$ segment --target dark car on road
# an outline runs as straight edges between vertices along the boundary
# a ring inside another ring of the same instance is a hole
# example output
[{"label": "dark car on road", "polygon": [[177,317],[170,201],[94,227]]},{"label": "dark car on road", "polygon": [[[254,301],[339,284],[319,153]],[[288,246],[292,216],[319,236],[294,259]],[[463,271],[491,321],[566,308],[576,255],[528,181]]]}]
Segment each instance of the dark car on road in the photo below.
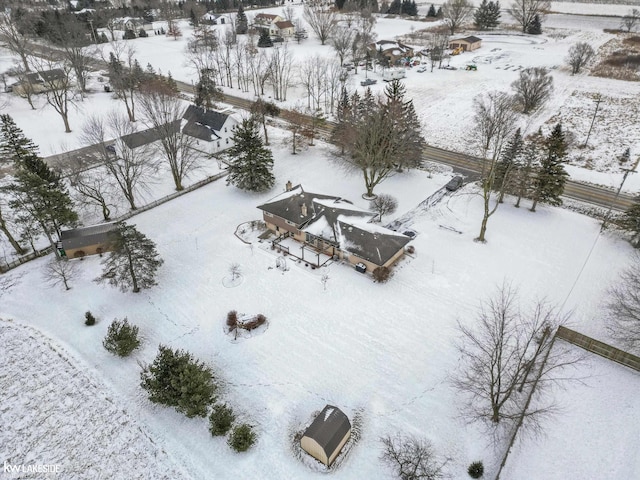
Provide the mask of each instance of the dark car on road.
[{"label": "dark car on road", "polygon": [[373,85],[377,83],[377,80],[375,79],[368,78],[360,82],[361,86],[366,86]]},{"label": "dark car on road", "polygon": [[455,191],[459,189],[463,184],[463,178],[460,176],[454,176],[445,186],[446,190],[451,191]]}]

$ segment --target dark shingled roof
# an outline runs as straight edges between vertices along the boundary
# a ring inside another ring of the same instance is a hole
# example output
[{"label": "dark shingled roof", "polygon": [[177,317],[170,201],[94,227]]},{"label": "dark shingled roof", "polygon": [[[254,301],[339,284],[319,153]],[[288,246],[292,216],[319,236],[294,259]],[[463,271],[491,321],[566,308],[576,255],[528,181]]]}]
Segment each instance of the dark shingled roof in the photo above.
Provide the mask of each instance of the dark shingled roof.
[{"label": "dark shingled roof", "polygon": [[220,112],[204,109],[206,108],[190,105],[184,113],[183,117],[189,124],[191,122],[203,125],[216,132],[221,130],[229,116],[226,114]]},{"label": "dark shingled roof", "polygon": [[326,405],[305,432],[304,436],[315,440],[324,451],[329,458],[351,427],[349,420],[345,414],[341,410],[334,406]]},{"label": "dark shingled roof", "polygon": [[116,225],[115,223],[105,223],[87,227],[82,227],[74,229],[61,231],[60,240],[65,250],[79,248],[108,242],[110,236]]},{"label": "dark shingled roof", "polygon": [[44,81],[49,83],[58,80],[64,79],[65,75],[64,71],[61,69],[53,69],[51,70],[38,72]]},{"label": "dark shingled roof", "polygon": [[[291,190],[284,193],[257,207],[257,208],[294,223],[298,227],[307,222],[318,214],[315,208],[315,204],[312,200],[319,199],[339,200],[339,197],[305,192],[299,184]],[[307,215],[302,215],[302,206],[304,203],[307,208]]]},{"label": "dark shingled roof", "polygon": [[346,245],[345,249],[351,253],[363,259],[371,262],[377,265],[382,266],[407,244],[411,241],[410,237],[389,230],[389,235],[377,230],[373,231],[366,230],[355,225],[347,224],[341,221],[339,223],[341,232],[345,240]]},{"label": "dark shingled roof", "polygon": [[279,29],[292,28],[294,27],[293,23],[290,21],[287,20],[283,21],[275,22],[275,24]]},{"label": "dark shingled roof", "polygon": [[[152,128],[150,129],[122,136],[121,138],[122,140],[128,148],[133,149],[137,148],[141,146],[149,144],[154,142],[160,140],[162,133],[157,130]],[[173,126],[176,130],[180,128],[181,120],[177,120],[173,122]]]},{"label": "dark shingled roof", "polygon": [[470,36],[455,40],[451,40],[454,42],[457,41],[462,40],[466,41],[470,43],[475,43],[481,41],[482,41],[482,39],[478,37],[474,36]]}]

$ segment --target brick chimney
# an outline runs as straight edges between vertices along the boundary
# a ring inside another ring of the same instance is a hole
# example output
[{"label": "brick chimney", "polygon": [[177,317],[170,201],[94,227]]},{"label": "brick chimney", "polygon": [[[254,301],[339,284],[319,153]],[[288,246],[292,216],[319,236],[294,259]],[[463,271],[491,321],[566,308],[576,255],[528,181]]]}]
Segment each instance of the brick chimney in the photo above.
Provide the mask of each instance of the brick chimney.
[{"label": "brick chimney", "polygon": [[288,181],[286,184],[286,191],[291,191],[293,186],[291,181]]},{"label": "brick chimney", "polygon": [[301,213],[303,217],[306,217],[307,215],[307,208],[306,203],[303,203],[301,206]]}]

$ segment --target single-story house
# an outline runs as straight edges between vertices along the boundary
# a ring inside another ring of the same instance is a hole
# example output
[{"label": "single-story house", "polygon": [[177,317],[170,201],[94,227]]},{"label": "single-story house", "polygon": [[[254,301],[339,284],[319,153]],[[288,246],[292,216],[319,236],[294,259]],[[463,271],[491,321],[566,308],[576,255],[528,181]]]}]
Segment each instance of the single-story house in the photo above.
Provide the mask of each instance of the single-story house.
[{"label": "single-story house", "polygon": [[350,437],[351,433],[351,425],[348,418],[341,410],[334,406],[326,405],[320,413],[306,430],[301,440],[301,448],[328,467],[332,464]]},{"label": "single-story house", "polygon": [[449,44],[449,48],[452,49],[462,48],[463,51],[472,51],[476,50],[481,47],[482,39],[474,36],[468,36],[468,37],[450,40]]},{"label": "single-story house", "polygon": [[81,258],[87,255],[101,254],[112,250],[113,233],[116,227],[116,223],[111,223],[107,223],[61,231],[58,248],[62,256],[69,258]]},{"label": "single-story house", "polygon": [[414,56],[414,49],[397,41],[385,40],[380,40],[367,46],[367,48],[370,53],[374,58],[377,54],[382,55],[388,59],[390,65],[395,65],[407,61]]},{"label": "single-story house", "polygon": [[228,109],[223,111],[209,110],[194,105],[190,105],[183,115],[182,131],[187,134],[197,139],[198,144],[207,147],[201,149],[211,153],[221,151],[232,146],[233,142],[232,138],[234,128],[239,122],[235,117],[232,110]]},{"label": "single-story house", "polygon": [[124,17],[119,19],[115,19],[113,22],[115,29],[124,31],[131,30],[137,34],[142,28],[146,31],[154,31],[153,24],[149,22],[146,22],[143,18],[139,17]]},{"label": "single-story house", "polygon": [[407,236],[372,223],[377,214],[356,206],[349,201],[339,197],[308,192],[300,185],[294,187],[288,182],[286,191],[258,207],[263,213],[263,218],[267,227],[279,237],[291,237],[298,242],[320,254],[347,260],[353,265],[364,264],[367,271],[371,272],[380,266],[389,267],[404,255],[404,248],[411,239]]},{"label": "single-story house", "polygon": [[208,12],[201,17],[202,21],[203,21],[212,25],[217,25],[230,24],[231,20],[230,16],[226,14],[220,14],[212,11]]},{"label": "single-story house", "polygon": [[29,92],[34,94],[46,92],[56,85],[57,83],[66,81],[67,76],[62,69],[57,68],[38,72],[26,73],[21,80],[12,84],[9,90],[19,95],[24,95],[29,89]]}]

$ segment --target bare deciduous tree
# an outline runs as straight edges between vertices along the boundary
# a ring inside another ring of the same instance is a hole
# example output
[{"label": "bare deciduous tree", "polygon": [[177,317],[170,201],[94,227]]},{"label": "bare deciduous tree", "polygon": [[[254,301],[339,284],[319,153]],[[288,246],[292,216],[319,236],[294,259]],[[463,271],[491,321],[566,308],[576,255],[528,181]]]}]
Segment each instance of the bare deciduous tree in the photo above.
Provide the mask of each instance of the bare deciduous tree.
[{"label": "bare deciduous tree", "polygon": [[572,75],[579,73],[583,66],[587,65],[595,53],[591,45],[585,42],[578,42],[570,48],[566,60],[570,67],[571,67]]},{"label": "bare deciduous tree", "polygon": [[391,214],[395,212],[397,208],[398,204],[397,199],[391,195],[387,194],[379,194],[377,197],[370,201],[370,205],[369,206],[370,210],[378,214],[378,222],[381,222],[384,215]]},{"label": "bare deciduous tree", "polygon": [[112,51],[109,55],[109,59],[104,59],[108,64],[110,83],[116,95],[125,105],[128,117],[131,122],[135,122],[135,94],[142,79],[143,74],[142,69],[137,61],[134,57],[135,53],[135,49],[130,42],[124,41],[120,41],[111,43]]},{"label": "bare deciduous tree", "polygon": [[621,24],[621,28],[625,28],[628,33],[634,30],[640,20],[640,10],[636,9],[631,9],[626,15],[622,17]]},{"label": "bare deciduous tree", "polygon": [[232,263],[229,267],[229,273],[231,277],[231,280],[234,281],[241,276],[241,268],[240,264],[236,263]]},{"label": "bare deciduous tree", "polygon": [[11,18],[10,12],[0,13],[0,36],[8,49],[13,53],[19,57],[25,71],[30,71],[30,67],[29,58],[31,54],[31,49],[28,36],[25,33],[30,30],[28,22],[21,22],[21,24]]},{"label": "bare deciduous tree", "polygon": [[293,73],[292,68],[293,59],[291,53],[285,43],[285,47],[274,48],[271,53],[268,72],[268,79],[273,88],[273,95],[276,100],[285,101],[288,88],[291,86]]},{"label": "bare deciduous tree", "polygon": [[[486,94],[482,94],[474,98],[474,126],[475,136],[483,161],[481,184],[481,193],[483,197],[483,217],[480,232],[476,240],[484,243],[489,218],[495,213],[500,203],[494,199],[492,204],[497,165],[504,143],[515,127],[517,115],[514,109],[514,99],[506,93],[493,91]],[[510,171],[503,172],[502,185],[509,184]]]},{"label": "bare deciduous tree", "polygon": [[104,221],[109,221],[111,213],[110,206],[112,205],[108,199],[114,186],[109,180],[108,171],[105,169],[95,169],[89,174],[78,172],[73,174],[70,178],[70,184],[82,198],[84,203],[94,205],[100,208]]},{"label": "bare deciduous tree", "polygon": [[323,45],[324,45],[332,35],[337,23],[337,14],[332,10],[323,10],[322,8],[306,5],[304,9],[304,18]]},{"label": "bare deciduous tree", "polygon": [[432,73],[437,64],[439,69],[442,67],[443,60],[449,55],[446,53],[449,43],[449,35],[448,30],[442,29],[438,30],[434,30],[429,39],[429,57]]},{"label": "bare deciduous tree", "polygon": [[66,134],[71,132],[69,117],[70,108],[75,104],[73,93],[74,87],[72,70],[73,72],[73,67],[67,62],[60,64],[50,60],[40,59],[32,59],[32,67],[39,75],[43,82],[43,86],[47,102],[60,116],[63,121]]},{"label": "bare deciduous tree", "polygon": [[515,91],[515,100],[521,106],[523,114],[528,114],[540,107],[550,96],[553,89],[553,78],[545,68],[541,67],[530,67],[521,71],[518,79],[512,83],[512,87]]},{"label": "bare deciduous tree", "polygon": [[195,149],[195,138],[184,133],[181,129],[181,120],[186,109],[176,91],[169,87],[164,80],[158,79],[144,83],[141,87],[138,101],[144,116],[143,123],[159,137],[160,152],[169,165],[174,182],[176,190],[180,191],[184,189],[183,182],[186,177],[199,167],[199,157]]},{"label": "bare deciduous tree", "polygon": [[614,284],[609,288],[606,306],[609,313],[608,322],[608,328],[612,337],[618,340],[626,347],[640,353],[640,291],[637,287],[640,283],[640,254],[635,252],[629,267],[622,272]]},{"label": "bare deciduous tree", "polygon": [[[580,358],[561,348],[552,349],[555,329],[568,319],[568,315],[561,315],[558,310],[544,301],[537,301],[530,310],[521,310],[518,290],[505,282],[493,297],[482,303],[477,320],[464,325],[459,321],[461,337],[458,347],[461,357],[460,368],[452,382],[454,386],[464,397],[463,415],[471,421],[482,421],[493,427],[525,418],[530,427],[539,427],[541,418],[554,411],[552,400],[540,398],[545,386],[563,381],[562,370],[576,363]],[[525,410],[527,397],[533,387],[539,399],[535,403],[535,408]]]},{"label": "bare deciduous tree", "polygon": [[383,447],[383,452],[381,458],[385,464],[392,468],[396,476],[402,480],[435,480],[443,478],[444,474],[443,470],[449,460],[441,461],[437,459],[434,449],[430,441],[420,438],[409,436],[396,435],[395,437],[388,436],[381,439]]},{"label": "bare deciduous tree", "polygon": [[342,66],[347,55],[351,48],[353,42],[354,36],[354,32],[351,28],[337,27],[335,33],[335,34],[331,40],[331,44],[335,51],[339,59],[341,67]]},{"label": "bare deciduous tree", "polygon": [[65,286],[65,291],[70,289],[69,283],[77,274],[77,263],[63,259],[54,256],[45,266],[44,276],[47,283],[53,286],[61,284]]},{"label": "bare deciduous tree", "polygon": [[515,19],[522,28],[522,32],[526,33],[528,28],[536,16],[542,17],[550,8],[551,4],[550,0],[516,0],[511,5],[511,7],[508,11],[511,16]]},{"label": "bare deciduous tree", "polygon": [[451,35],[454,35],[456,31],[464,22],[469,16],[473,9],[473,5],[467,0],[447,0],[442,6],[442,16],[444,21],[448,27]]},{"label": "bare deciduous tree", "polygon": [[27,101],[31,108],[31,109],[35,110],[36,108],[34,101],[36,93],[34,88],[34,84],[31,80],[31,74],[20,66],[16,70],[16,75],[20,84],[14,88],[14,93],[23,98]]},{"label": "bare deciduous tree", "polygon": [[[156,163],[149,154],[148,145],[141,145],[131,149],[126,140],[136,133],[134,126],[124,117],[112,111],[105,120],[100,117],[90,117],[84,126],[82,137],[84,142],[89,145],[93,145],[95,151],[100,157],[104,163],[105,167],[120,189],[133,211],[137,208],[135,201],[139,191],[147,189],[148,177],[154,173],[156,168]],[[113,145],[116,154],[109,152],[106,145]]]}]

